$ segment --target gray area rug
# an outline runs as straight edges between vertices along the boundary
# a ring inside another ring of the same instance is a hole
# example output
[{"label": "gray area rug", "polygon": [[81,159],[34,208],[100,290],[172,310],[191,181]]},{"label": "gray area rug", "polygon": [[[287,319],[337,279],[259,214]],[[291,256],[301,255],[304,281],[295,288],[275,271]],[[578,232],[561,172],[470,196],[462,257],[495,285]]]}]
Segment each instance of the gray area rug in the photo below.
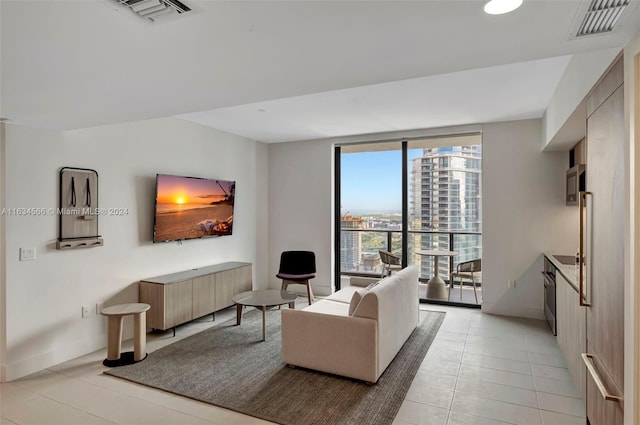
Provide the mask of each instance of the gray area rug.
[{"label": "gray area rug", "polygon": [[261,313],[255,310],[244,313],[241,326],[235,326],[235,319],[223,323],[153,352],[142,362],[109,370],[104,373],[270,421],[287,425],[392,424],[416,373],[444,318],[445,313],[420,311],[421,322],[375,385],[370,386],[360,381],[300,368],[291,369],[280,361],[280,310],[267,310],[267,342],[261,342],[262,332]]}]

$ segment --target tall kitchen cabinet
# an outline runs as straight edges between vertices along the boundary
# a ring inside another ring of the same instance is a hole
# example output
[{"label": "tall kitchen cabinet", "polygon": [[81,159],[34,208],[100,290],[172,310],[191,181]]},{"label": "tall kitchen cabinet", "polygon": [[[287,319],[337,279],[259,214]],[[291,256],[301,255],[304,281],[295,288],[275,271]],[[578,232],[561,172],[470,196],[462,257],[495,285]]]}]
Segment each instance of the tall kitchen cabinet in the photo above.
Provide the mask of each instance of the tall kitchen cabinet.
[{"label": "tall kitchen cabinet", "polygon": [[588,305],[586,309],[586,344],[587,352],[583,359],[587,367],[586,388],[587,417],[591,425],[617,425],[623,423],[623,408],[622,399],[624,384],[624,212],[624,117],[623,62],[621,57],[609,70],[587,97],[587,190],[589,194],[584,197],[586,205],[582,212],[586,218],[582,231],[588,244],[585,259],[589,272],[581,296]]}]

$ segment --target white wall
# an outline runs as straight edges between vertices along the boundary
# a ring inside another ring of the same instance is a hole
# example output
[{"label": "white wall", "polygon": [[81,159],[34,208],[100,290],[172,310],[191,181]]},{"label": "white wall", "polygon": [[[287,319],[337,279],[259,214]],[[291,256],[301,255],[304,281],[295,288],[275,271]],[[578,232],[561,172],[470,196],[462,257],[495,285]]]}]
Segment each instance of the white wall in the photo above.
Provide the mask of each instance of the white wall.
[{"label": "white wall", "polygon": [[[95,303],[136,302],[138,296],[137,283],[140,279],[224,261],[246,261],[254,264],[254,284],[261,286],[264,279],[260,274],[267,268],[265,257],[258,248],[264,249],[266,239],[265,218],[261,217],[267,197],[266,148],[260,143],[174,118],[168,118],[64,132],[53,132],[10,125],[6,125],[6,207],[58,207],[58,170],[64,166],[91,168],[99,172],[99,204],[101,208],[119,207],[128,209],[128,216],[100,216],[99,231],[104,238],[104,247],[63,251],[56,250],[57,220],[56,216],[6,216],[6,299],[2,309],[6,311],[7,356],[2,363],[6,379],[10,380],[106,346],[106,320],[95,313]],[[161,173],[237,180],[233,236],[174,243],[152,244],[155,173]],[[36,261],[18,262],[19,247],[36,247]],[[91,305],[92,317],[81,319],[81,305]],[[131,335],[130,326],[125,322],[125,337]]]},{"label": "white wall", "polygon": [[[565,173],[568,166],[568,152],[541,152],[541,120],[523,120],[483,125],[483,311],[499,314],[543,319],[543,284],[540,275],[542,268],[542,252],[551,252],[573,255],[578,247],[578,209],[564,205]],[[516,288],[508,288],[506,282],[511,279],[516,279]]]},{"label": "white wall", "polygon": [[314,251],[316,255],[317,277],[311,281],[314,293],[321,295],[330,294],[333,280],[331,263],[333,246],[332,228],[333,212],[333,144],[330,140],[318,141],[269,144],[269,277],[270,287],[279,288],[281,281],[276,278],[279,266],[280,252],[288,250],[307,250]]},{"label": "white wall", "polygon": [[269,180],[268,145],[264,143],[256,143],[256,166],[255,175],[256,179],[255,188],[255,193],[256,201],[254,210],[256,223],[255,232],[255,257],[257,261],[253,263],[254,282],[253,284],[255,288],[265,289],[269,288],[269,232]]}]

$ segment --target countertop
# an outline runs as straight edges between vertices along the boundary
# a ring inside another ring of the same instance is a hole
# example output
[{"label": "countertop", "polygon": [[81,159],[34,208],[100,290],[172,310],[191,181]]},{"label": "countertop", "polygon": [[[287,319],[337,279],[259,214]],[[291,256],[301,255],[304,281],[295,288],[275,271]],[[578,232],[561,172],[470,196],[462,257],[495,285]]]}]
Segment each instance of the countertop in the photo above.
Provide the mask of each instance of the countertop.
[{"label": "countertop", "polygon": [[[557,271],[561,273],[564,278],[572,287],[578,293],[578,283],[577,278],[575,275],[575,265],[566,265],[561,263],[555,258],[553,253],[544,253],[545,257],[548,258],[557,270]],[[561,254],[555,253],[555,255],[568,255],[566,254]],[[556,278],[556,285],[558,282]]]}]

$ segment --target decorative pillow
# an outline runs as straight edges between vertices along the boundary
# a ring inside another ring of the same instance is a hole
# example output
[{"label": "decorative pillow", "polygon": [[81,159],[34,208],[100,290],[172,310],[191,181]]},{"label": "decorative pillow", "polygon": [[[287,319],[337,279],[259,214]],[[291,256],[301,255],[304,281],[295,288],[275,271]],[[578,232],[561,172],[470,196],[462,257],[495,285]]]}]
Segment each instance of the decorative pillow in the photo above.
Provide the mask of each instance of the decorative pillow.
[{"label": "decorative pillow", "polygon": [[371,283],[363,289],[368,290],[370,290],[371,289],[380,283],[380,281],[376,281],[376,282]]},{"label": "decorative pillow", "polygon": [[357,307],[365,293],[366,293],[366,290],[357,289],[359,290],[355,290],[352,296],[349,307],[349,311],[348,312],[349,316],[352,316]]}]

